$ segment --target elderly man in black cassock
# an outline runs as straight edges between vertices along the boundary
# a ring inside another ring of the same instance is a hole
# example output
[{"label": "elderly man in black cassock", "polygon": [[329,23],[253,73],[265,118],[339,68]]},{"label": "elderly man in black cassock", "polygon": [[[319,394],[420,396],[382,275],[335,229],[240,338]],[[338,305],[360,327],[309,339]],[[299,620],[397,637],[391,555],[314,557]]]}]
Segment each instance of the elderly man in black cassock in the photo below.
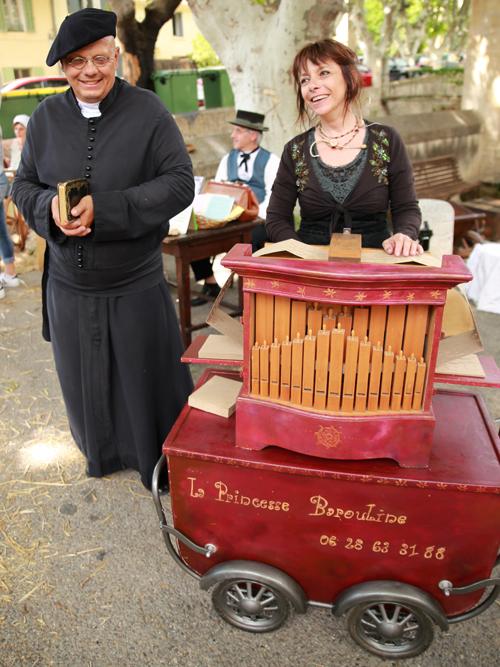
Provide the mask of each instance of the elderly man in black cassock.
[{"label": "elderly man in black cassock", "polygon": [[[176,316],[162,270],[161,244],[171,218],[191,203],[194,194],[192,168],[182,137],[173,119],[154,93],[131,86],[117,78],[116,14],[98,9],[83,9],[65,18],[47,56],[49,67],[60,61],[70,86],[66,93],[45,98],[31,117],[22,159],[13,187],[13,198],[32,228],[47,241],[43,279],[44,337],[51,341],[72,435],[88,461],[87,474],[98,477],[127,468],[138,470],[145,487],[150,487],[153,468],[161,453],[161,445],[193,388],[189,372],[180,362],[182,348]],[[74,221],[62,225],[58,214],[57,182],[85,177],[91,190],[71,211]]]}]

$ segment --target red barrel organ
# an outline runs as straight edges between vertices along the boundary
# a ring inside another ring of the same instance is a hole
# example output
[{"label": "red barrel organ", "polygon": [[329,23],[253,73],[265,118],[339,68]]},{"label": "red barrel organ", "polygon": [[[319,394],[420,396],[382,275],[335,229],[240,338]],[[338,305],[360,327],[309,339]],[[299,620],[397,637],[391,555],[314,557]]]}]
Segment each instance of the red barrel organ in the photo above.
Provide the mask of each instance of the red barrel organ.
[{"label": "red barrel organ", "polygon": [[[442,268],[351,264],[250,257],[250,246],[235,246],[223,262],[244,280],[244,320],[243,361],[225,365],[242,366],[243,384],[234,415],[228,419],[185,406],[167,439],[153,479],[153,495],[167,549],[181,567],[198,580],[202,589],[213,588],[213,605],[224,620],[241,629],[264,633],[282,626],[291,609],[303,614],[309,606],[329,607],[335,616],[347,615],[350,634],[361,647],[381,657],[394,659],[419,655],[432,641],[434,623],[445,631],[450,624],[478,615],[496,600],[500,579],[491,576],[500,544],[500,457],[498,436],[480,398],[472,394],[432,389],[434,380],[500,387],[500,373],[491,358],[482,364],[489,371],[484,379],[453,378],[434,373],[447,289],[471,278],[460,257],[444,257]],[[168,461],[174,526],[170,526],[158,492],[159,477]],[[238,379],[240,370],[210,370],[200,379],[201,384],[215,374]],[[183,359],[204,363],[189,349]]]}]

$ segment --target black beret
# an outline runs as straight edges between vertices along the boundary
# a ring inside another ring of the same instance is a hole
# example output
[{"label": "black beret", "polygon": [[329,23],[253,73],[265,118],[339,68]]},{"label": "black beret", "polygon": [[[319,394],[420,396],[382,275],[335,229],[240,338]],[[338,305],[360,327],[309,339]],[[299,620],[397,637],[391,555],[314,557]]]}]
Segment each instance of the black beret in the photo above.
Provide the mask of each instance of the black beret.
[{"label": "black beret", "polygon": [[86,8],[73,13],[67,16],[62,23],[47,56],[46,62],[47,66],[53,66],[67,54],[107,36],[116,36],[116,26],[117,18],[114,12],[93,8]]}]

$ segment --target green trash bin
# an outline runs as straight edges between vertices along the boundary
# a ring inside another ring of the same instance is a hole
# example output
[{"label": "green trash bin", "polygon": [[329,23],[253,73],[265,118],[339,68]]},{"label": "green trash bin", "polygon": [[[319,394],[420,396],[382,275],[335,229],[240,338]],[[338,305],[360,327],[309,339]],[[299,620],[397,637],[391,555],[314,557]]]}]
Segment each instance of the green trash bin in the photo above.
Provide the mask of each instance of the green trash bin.
[{"label": "green trash bin", "polygon": [[198,107],[197,96],[197,74],[196,70],[160,70],[152,74],[155,91],[169,111],[174,114],[197,111]]},{"label": "green trash bin", "polygon": [[3,139],[13,138],[14,134],[12,125],[12,121],[15,115],[22,114],[31,115],[41,101],[52,94],[57,94],[61,92],[61,87],[53,88],[10,91],[2,95],[0,106],[0,125],[2,129]]},{"label": "green trash bin", "polygon": [[206,108],[230,107],[234,106],[234,96],[226,69],[222,67],[213,67],[211,68],[202,68],[198,70],[199,76],[203,79],[203,84],[205,103]]}]

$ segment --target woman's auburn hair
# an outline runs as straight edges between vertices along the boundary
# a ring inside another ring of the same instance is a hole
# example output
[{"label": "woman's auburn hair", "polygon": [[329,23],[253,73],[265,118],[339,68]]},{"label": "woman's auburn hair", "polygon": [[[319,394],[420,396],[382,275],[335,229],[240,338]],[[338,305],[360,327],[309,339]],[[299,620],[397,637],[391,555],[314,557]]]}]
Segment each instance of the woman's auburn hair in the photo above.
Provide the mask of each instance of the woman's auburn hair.
[{"label": "woman's auburn hair", "polygon": [[344,108],[345,114],[350,106],[358,101],[362,87],[362,78],[357,66],[357,57],[354,51],[338,41],[328,38],[305,45],[296,55],[293,62],[292,71],[296,94],[296,100],[299,120],[303,122],[308,116],[305,103],[301,91],[300,76],[308,60],[316,65],[332,60],[340,66],[346,86],[346,92]]}]

